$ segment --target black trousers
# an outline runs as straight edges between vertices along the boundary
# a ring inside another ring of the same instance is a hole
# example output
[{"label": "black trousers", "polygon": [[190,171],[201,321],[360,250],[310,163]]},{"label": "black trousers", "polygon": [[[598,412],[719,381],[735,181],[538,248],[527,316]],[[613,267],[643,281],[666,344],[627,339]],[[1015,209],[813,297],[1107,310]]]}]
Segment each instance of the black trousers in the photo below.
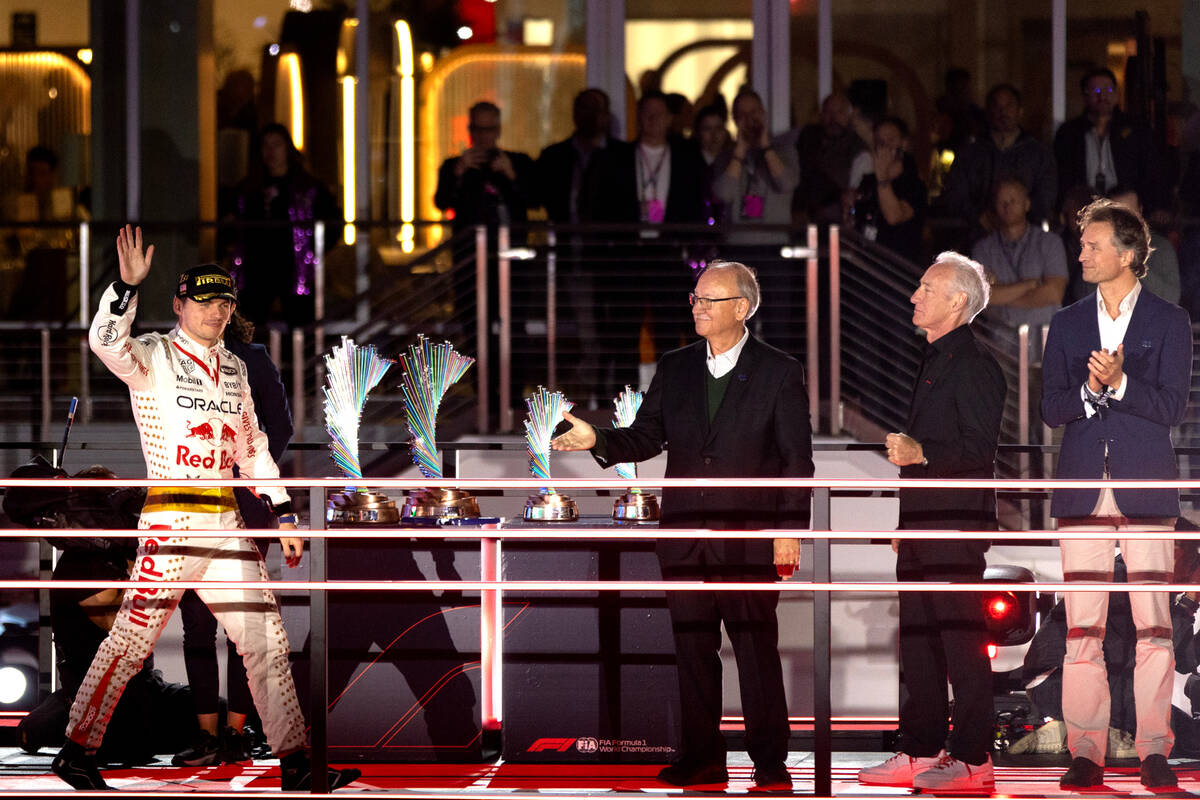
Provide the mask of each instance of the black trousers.
[{"label": "black trousers", "polygon": [[[732,644],[737,665],[742,706],[746,724],[746,749],[756,766],[783,764],[787,756],[790,731],[778,644],[778,624],[776,614],[779,594],[773,591],[682,591],[667,593],[674,638],[680,694],[681,743],[679,761],[697,765],[724,764],[726,748],[720,725],[722,710],[722,667],[719,654],[722,621]],[[745,581],[776,580],[775,569],[769,565],[761,569],[742,566],[732,569],[713,564],[671,565],[661,564],[666,580]]]},{"label": "black trousers", "polygon": [[[944,746],[953,758],[978,765],[991,753],[994,723],[991,665],[986,650],[988,642],[982,600],[978,593],[934,592],[901,592],[899,596],[900,638],[899,642],[901,674],[907,696],[900,711],[901,751],[913,757],[935,757]],[[900,541],[896,575],[900,581],[977,582],[983,580],[985,544],[981,542],[904,540]],[[948,731],[949,705],[947,678],[954,692],[953,731]]]}]

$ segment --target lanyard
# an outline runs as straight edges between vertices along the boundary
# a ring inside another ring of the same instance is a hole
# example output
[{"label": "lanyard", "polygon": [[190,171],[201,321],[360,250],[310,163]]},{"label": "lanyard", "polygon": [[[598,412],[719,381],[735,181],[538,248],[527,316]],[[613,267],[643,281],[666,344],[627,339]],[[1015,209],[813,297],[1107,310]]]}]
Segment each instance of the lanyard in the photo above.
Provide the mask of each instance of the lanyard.
[{"label": "lanyard", "polygon": [[658,176],[670,150],[669,145],[664,146],[663,151],[652,171],[645,157],[644,145],[639,145],[638,150],[639,162],[643,176],[641,184],[641,194],[644,199],[647,195],[647,189],[653,187],[653,193],[649,199],[658,199]]}]

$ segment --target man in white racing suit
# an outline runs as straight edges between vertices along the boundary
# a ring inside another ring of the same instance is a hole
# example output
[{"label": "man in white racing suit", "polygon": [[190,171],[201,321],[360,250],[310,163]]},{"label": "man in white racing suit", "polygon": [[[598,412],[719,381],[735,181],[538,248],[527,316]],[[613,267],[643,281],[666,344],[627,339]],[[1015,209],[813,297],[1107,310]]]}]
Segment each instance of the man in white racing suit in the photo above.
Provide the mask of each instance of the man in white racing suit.
[{"label": "man in white racing suit", "polygon": [[[129,334],[137,308],[137,287],[148,274],[155,248],[142,249],[142,231],[125,226],[116,238],[121,277],[103,295],[89,334],[89,345],[111,372],[127,384],[150,478],[229,479],[236,464],[242,476],[270,482],[280,474],[268,451],[266,436],[258,427],[244,363],[223,347],[222,337],[237,298],[230,275],[215,264],[195,266],[180,275],[173,307],[180,323],[169,334],[149,333],[133,339]],[[241,535],[218,538],[186,535],[189,530],[234,530],[244,528],[232,488],[150,487],[138,526],[149,534],[141,539],[131,580],[268,581],[266,567],[252,540]],[[281,787],[286,790],[308,790],[312,780],[305,750],[305,726],[289,666],[289,645],[272,591],[265,589],[203,589],[196,591],[219,620],[243,657],[251,693],[273,752],[281,761]],[[55,774],[77,789],[107,789],[93,758],[127,681],[141,668],[184,590],[140,588],[126,592],[110,634],[100,647],[73,702],[67,732],[68,741],[51,766]],[[284,488],[261,484],[254,491],[268,501],[278,516],[284,555],[289,567],[298,565],[304,541],[294,536],[296,519]],[[329,788],[344,786],[359,776],[359,770],[329,770]]]}]

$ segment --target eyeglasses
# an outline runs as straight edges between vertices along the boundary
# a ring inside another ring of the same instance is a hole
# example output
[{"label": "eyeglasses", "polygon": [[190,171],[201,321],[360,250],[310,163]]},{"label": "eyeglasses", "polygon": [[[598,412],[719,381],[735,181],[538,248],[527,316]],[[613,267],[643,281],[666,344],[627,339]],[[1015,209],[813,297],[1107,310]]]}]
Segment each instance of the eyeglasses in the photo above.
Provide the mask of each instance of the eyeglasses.
[{"label": "eyeglasses", "polygon": [[700,297],[692,293],[688,293],[688,301],[690,306],[697,307],[703,311],[711,309],[712,305],[716,303],[745,298],[742,296],[735,296],[719,298],[714,298]]}]

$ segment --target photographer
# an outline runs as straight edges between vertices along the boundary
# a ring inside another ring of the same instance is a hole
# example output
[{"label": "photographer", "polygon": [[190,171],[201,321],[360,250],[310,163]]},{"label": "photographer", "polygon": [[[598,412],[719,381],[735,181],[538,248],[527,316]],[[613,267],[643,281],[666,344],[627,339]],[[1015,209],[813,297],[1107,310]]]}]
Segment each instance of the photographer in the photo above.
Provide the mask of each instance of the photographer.
[{"label": "photographer", "polygon": [[482,100],[469,110],[468,133],[471,145],[458,156],[447,159],[440,167],[434,203],[442,212],[453,212],[452,227],[455,233],[482,224],[493,229],[499,225],[523,226],[527,219],[527,209],[531,201],[533,174],[533,161],[527,154],[503,150],[497,146],[501,131],[501,113],[497,105]]},{"label": "photographer", "polygon": [[[497,231],[501,225],[512,226],[510,245],[519,246],[525,242],[528,207],[534,203],[534,163],[527,154],[499,149],[501,114],[497,105],[481,100],[470,108],[468,130],[470,145],[461,155],[447,159],[440,167],[434,202],[450,219],[451,230],[456,235],[472,230],[478,225],[487,225],[488,253],[495,254],[498,248]],[[458,279],[454,281],[455,319],[461,323],[461,338],[455,343],[474,350],[477,302],[474,279]],[[497,320],[499,300],[499,273],[495,255],[489,255],[487,301],[490,319]],[[513,270],[512,308],[521,310],[531,302],[522,292],[524,272],[518,261]],[[465,234],[457,237],[453,256],[456,264],[475,258],[475,237]],[[499,369],[492,369],[488,390],[495,417],[503,400],[499,398]],[[515,374],[513,390],[508,402],[520,405],[522,376]],[[491,353],[499,353],[499,339],[492,333]],[[514,351],[521,352],[519,334],[514,343]]]}]

